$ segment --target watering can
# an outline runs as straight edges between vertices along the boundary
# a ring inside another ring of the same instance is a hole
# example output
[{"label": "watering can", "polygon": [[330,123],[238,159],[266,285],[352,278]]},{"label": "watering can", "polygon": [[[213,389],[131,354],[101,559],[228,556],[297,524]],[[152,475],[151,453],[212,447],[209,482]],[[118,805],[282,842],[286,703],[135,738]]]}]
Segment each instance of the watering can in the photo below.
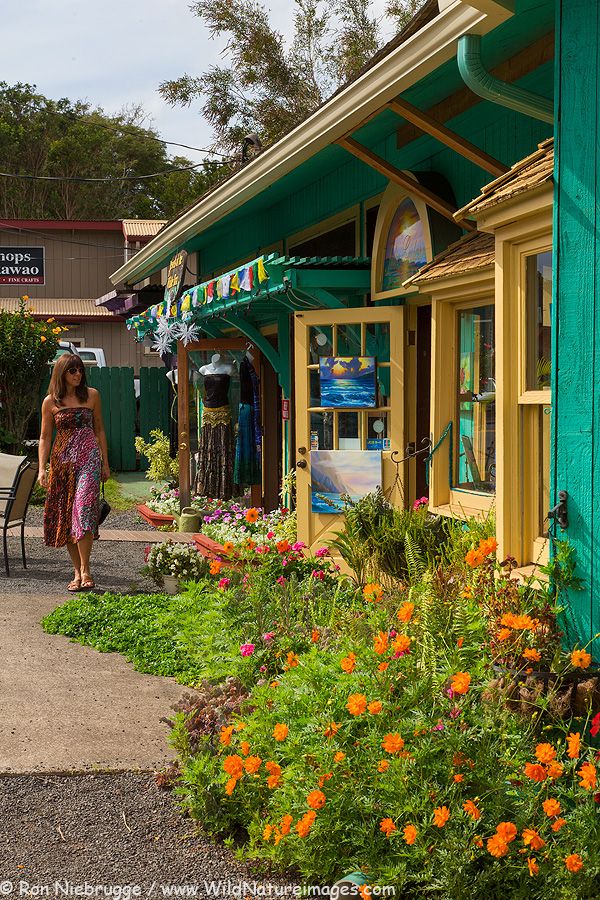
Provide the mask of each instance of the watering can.
[{"label": "watering can", "polygon": [[178,532],[191,533],[198,532],[201,513],[200,511],[191,507],[185,507],[176,518],[178,523]]}]

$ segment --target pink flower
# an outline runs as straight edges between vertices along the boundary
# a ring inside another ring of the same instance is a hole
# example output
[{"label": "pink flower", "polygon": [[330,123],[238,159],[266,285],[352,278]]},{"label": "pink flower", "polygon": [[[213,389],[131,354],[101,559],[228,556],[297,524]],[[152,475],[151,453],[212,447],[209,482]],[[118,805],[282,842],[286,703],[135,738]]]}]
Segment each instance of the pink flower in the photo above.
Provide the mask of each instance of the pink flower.
[{"label": "pink flower", "polygon": [[242,656],[247,657],[252,655],[255,649],[255,645],[250,643],[245,643],[240,646],[240,652]]},{"label": "pink flower", "polygon": [[395,629],[391,629],[389,633],[390,638],[394,638],[397,634],[396,630]]},{"label": "pink flower", "polygon": [[218,588],[223,590],[227,588],[231,583],[230,579],[226,577],[223,577],[218,583]]},{"label": "pink flower", "polygon": [[456,707],[455,707],[451,710],[450,710],[449,714],[452,719],[456,719],[460,716],[461,712],[460,708]]},{"label": "pink flower", "polygon": [[322,558],[329,555],[329,551],[327,547],[321,547],[316,551],[315,556],[318,558]]},{"label": "pink flower", "polygon": [[285,584],[286,578],[282,575],[276,579],[277,583],[281,585]]},{"label": "pink flower", "polygon": [[301,541],[296,541],[292,546],[292,550],[296,552],[300,551],[306,548],[306,544],[305,543]]},{"label": "pink flower", "polygon": [[446,692],[449,698],[452,699],[454,696],[454,691],[452,687],[449,687]]},{"label": "pink flower", "polygon": [[273,531],[269,531],[267,534],[267,539],[271,540],[272,539],[275,537],[275,533]]},{"label": "pink flower", "polygon": [[431,729],[433,731],[443,731],[444,729],[444,724],[440,721],[439,720],[438,724]]},{"label": "pink flower", "polygon": [[273,640],[275,636],[275,632],[268,632],[264,634],[263,633],[262,637],[264,641],[268,643],[269,642]]},{"label": "pink flower", "polygon": [[323,570],[313,570],[310,576],[318,580],[324,580],[325,576],[325,574]]},{"label": "pink flower", "polygon": [[242,582],[244,586],[247,585],[249,578],[249,576],[248,575],[244,575]]},{"label": "pink flower", "polygon": [[267,671],[267,667],[265,665],[261,665],[259,671],[261,672],[265,672]]},{"label": "pink flower", "polygon": [[427,497],[423,496],[415,501],[413,505],[413,510],[417,510],[424,506],[427,506],[429,501]]}]

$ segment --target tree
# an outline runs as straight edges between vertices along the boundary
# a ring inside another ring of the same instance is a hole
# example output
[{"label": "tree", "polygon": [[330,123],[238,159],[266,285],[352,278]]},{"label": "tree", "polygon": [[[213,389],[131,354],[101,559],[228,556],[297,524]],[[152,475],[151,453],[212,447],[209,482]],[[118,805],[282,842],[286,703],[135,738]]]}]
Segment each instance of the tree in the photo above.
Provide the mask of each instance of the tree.
[{"label": "tree", "polygon": [[[136,176],[189,166],[191,162],[183,157],[169,158],[165,146],[152,128],[144,127],[145,114],[141,107],[135,106],[112,117],[86,103],[64,99],[53,101],[36,92],[35,86],[20,84],[12,86],[0,81],[0,155],[2,172],[31,175],[110,178],[118,176]],[[199,197],[213,181],[219,164],[207,162],[202,167],[183,172],[177,170],[159,178],[92,183],[60,180],[56,181],[32,180],[0,177],[0,215],[5,218],[54,219],[168,218]]]},{"label": "tree", "polygon": [[39,395],[44,379],[48,373],[48,364],[54,357],[59,345],[60,334],[65,328],[59,325],[52,319],[42,322],[35,321],[27,307],[28,296],[24,295],[21,300],[20,307],[15,313],[0,309],[0,441],[9,452],[17,453],[22,451],[29,421],[39,408]]},{"label": "tree", "polygon": [[383,43],[382,32],[384,23],[391,24],[399,31],[422,4],[424,0],[388,0],[385,16],[378,18],[372,13],[372,0],[294,0],[294,35],[289,43],[271,26],[269,12],[258,0],[196,0],[190,8],[206,25],[213,36],[228,36],[225,54],[228,64],[212,67],[200,75],[185,74],[177,79],[163,82],[158,89],[168,103],[188,105],[200,97],[204,116],[214,128],[216,142],[234,155],[239,155],[244,136],[256,132],[265,146],[273,143],[306,118],[342,85],[356,76]]}]

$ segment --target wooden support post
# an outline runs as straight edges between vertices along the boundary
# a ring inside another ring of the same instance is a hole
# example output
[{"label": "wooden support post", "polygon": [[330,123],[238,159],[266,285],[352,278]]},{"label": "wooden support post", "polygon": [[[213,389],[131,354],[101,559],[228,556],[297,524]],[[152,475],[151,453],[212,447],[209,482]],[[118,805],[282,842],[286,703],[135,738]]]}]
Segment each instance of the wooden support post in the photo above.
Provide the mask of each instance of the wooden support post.
[{"label": "wooden support post", "polygon": [[412,124],[472,162],[481,168],[497,177],[508,172],[510,168],[494,158],[432,117],[426,112],[419,109],[400,97],[388,102],[388,107],[394,112]]},{"label": "wooden support post", "polygon": [[178,341],[177,359],[178,363],[178,421],[177,425],[179,470],[180,502],[182,508],[190,505],[191,495],[190,472],[190,429],[189,406],[189,365],[188,350],[181,341]]},{"label": "wooden support post", "polygon": [[[338,144],[366,164],[378,171],[390,180],[403,188],[409,193],[419,198],[429,206],[454,223],[456,223],[454,216],[457,209],[430,190],[398,169],[386,160],[352,138],[348,137],[340,140]],[[475,230],[475,224],[463,219],[458,225],[469,231]]]}]

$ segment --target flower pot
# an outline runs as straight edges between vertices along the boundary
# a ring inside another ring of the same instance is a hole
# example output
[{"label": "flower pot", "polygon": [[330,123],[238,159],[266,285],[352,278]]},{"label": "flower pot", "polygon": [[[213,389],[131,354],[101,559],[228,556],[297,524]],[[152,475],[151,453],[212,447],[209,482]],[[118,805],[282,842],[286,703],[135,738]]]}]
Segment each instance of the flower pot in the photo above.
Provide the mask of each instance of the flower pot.
[{"label": "flower pot", "polygon": [[177,577],[172,575],[168,575],[164,574],[163,577],[163,581],[164,589],[166,593],[174,595],[179,592],[179,581]]}]

